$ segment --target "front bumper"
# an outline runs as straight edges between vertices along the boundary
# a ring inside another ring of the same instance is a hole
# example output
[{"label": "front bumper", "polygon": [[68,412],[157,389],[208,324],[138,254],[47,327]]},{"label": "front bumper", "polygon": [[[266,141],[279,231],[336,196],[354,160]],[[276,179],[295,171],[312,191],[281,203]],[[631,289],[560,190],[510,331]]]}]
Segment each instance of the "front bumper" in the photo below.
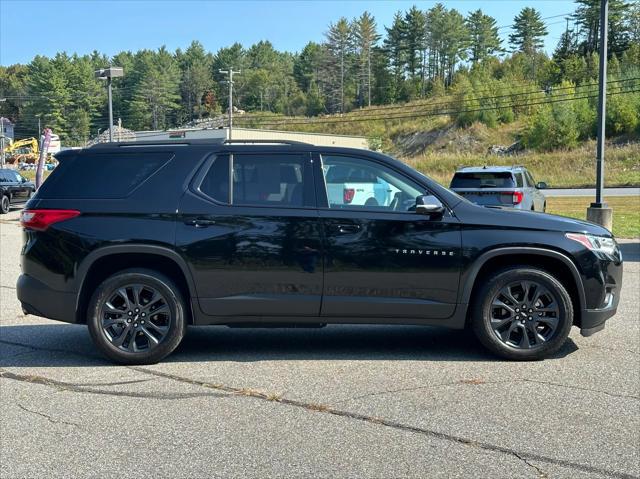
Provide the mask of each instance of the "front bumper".
[{"label": "front bumper", "polygon": [[590,336],[604,329],[607,320],[616,314],[617,310],[617,301],[615,306],[607,309],[593,310],[584,310],[582,313],[582,320],[580,334],[585,337]]},{"label": "front bumper", "polygon": [[616,314],[622,287],[623,267],[622,258],[618,250],[614,261],[600,259],[595,263],[596,267],[595,270],[600,273],[593,276],[599,278],[597,287],[592,287],[587,293],[592,301],[595,300],[598,307],[593,309],[586,308],[581,311],[580,332],[582,336],[588,337],[604,329],[606,321]]},{"label": "front bumper", "polygon": [[54,290],[42,282],[31,276],[26,274],[21,274],[18,279],[17,284],[17,296],[22,305],[22,308],[24,313],[70,323],[77,323],[76,306],[77,294],[72,292],[66,292]]}]

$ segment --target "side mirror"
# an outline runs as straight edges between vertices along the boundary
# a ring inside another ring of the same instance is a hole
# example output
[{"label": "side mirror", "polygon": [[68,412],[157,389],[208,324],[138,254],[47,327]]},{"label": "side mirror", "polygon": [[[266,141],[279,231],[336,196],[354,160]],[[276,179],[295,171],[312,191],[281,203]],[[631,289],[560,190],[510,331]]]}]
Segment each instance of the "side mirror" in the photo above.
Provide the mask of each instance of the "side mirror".
[{"label": "side mirror", "polygon": [[441,216],[445,210],[444,206],[439,199],[432,195],[421,195],[416,198],[416,213],[424,215],[434,215]]},{"label": "side mirror", "polygon": [[536,188],[539,189],[547,189],[548,187],[547,183],[543,182],[540,182],[536,184]]}]

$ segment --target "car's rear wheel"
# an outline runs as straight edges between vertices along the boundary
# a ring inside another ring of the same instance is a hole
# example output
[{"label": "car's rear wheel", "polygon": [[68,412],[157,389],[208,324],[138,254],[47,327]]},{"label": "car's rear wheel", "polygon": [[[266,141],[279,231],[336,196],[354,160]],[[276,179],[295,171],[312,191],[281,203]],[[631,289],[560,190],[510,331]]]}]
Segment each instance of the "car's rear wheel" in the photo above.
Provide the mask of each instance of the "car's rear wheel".
[{"label": "car's rear wheel", "polygon": [[496,354],[507,359],[522,360],[537,360],[546,358],[561,348],[569,334],[573,319],[573,311],[571,299],[567,291],[561,283],[546,271],[527,266],[515,266],[495,273],[484,281],[472,305],[472,327],[476,336],[483,345]]},{"label": "car's rear wheel", "polygon": [[10,208],[10,199],[7,195],[3,195],[1,199],[0,200],[0,212],[1,214],[5,214],[9,212]]},{"label": "car's rear wheel", "polygon": [[186,327],[186,306],[178,288],[165,276],[153,270],[141,269],[130,269],[114,274],[101,283],[93,294],[89,304],[87,322],[92,339],[98,348],[111,360],[124,364],[147,364],[156,363],[171,353],[178,345],[184,336]]}]

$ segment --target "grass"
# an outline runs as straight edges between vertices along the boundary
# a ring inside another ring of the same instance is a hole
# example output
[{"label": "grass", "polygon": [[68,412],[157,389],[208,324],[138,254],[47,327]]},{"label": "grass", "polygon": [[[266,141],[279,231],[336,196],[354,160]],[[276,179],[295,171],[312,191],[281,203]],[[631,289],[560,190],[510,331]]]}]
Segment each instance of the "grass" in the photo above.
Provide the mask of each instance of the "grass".
[{"label": "grass", "polygon": [[[35,182],[36,171],[34,170],[26,170],[18,172],[24,177],[31,181]],[[46,170],[43,170],[43,179],[46,179],[52,171]]]},{"label": "grass", "polygon": [[[621,238],[640,238],[640,196],[628,196],[626,197],[606,197],[605,200],[613,210],[613,232],[616,237]],[[586,217],[586,209],[594,198],[586,197],[547,197],[547,213],[555,214],[584,220]]]},{"label": "grass", "polygon": [[[456,128],[448,116],[431,116],[375,121],[367,118],[371,113],[366,108],[341,115],[321,117],[310,123],[297,123],[301,117],[278,117],[274,124],[273,115],[251,114],[237,119],[242,126],[272,129],[363,136],[381,146],[383,151],[391,154],[443,184],[448,185],[455,170],[462,166],[503,165],[521,164],[527,167],[538,181],[544,181],[555,188],[590,187],[595,186],[595,162],[596,142],[592,140],[584,142],[577,148],[550,152],[525,151],[511,156],[501,156],[486,153],[493,144],[507,146],[519,140],[525,127],[524,120],[519,120],[492,128],[480,123],[475,123],[465,128]],[[637,134],[607,142],[605,180],[607,186],[634,186],[640,184],[640,145]],[[390,110],[389,115],[396,114],[401,110]],[[409,112],[413,104],[406,104],[405,108]]]},{"label": "grass", "polygon": [[[441,183],[448,186],[455,170],[462,166],[501,165],[524,165],[531,171],[536,181],[546,181],[551,188],[578,187],[593,187],[595,183],[595,142],[587,142],[583,147],[567,151],[556,151],[547,153],[527,152],[513,156],[503,156],[489,155],[470,152],[428,151],[420,155],[405,159],[407,163]],[[608,145],[605,162],[605,186],[632,186],[640,184],[640,142],[624,145]]]}]

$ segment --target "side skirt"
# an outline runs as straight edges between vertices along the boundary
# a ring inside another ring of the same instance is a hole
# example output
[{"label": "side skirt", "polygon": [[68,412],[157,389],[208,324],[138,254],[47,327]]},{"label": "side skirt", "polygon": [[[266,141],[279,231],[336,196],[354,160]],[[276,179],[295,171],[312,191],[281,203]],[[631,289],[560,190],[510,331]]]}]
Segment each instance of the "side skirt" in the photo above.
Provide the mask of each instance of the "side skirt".
[{"label": "side skirt", "polygon": [[199,308],[192,308],[194,315],[193,322],[194,326],[217,325],[225,325],[233,327],[316,327],[320,324],[371,324],[439,326],[454,329],[464,329],[467,315],[467,304],[457,304],[454,314],[446,319],[419,318],[369,317],[335,317],[301,316],[213,316],[202,313]]}]

